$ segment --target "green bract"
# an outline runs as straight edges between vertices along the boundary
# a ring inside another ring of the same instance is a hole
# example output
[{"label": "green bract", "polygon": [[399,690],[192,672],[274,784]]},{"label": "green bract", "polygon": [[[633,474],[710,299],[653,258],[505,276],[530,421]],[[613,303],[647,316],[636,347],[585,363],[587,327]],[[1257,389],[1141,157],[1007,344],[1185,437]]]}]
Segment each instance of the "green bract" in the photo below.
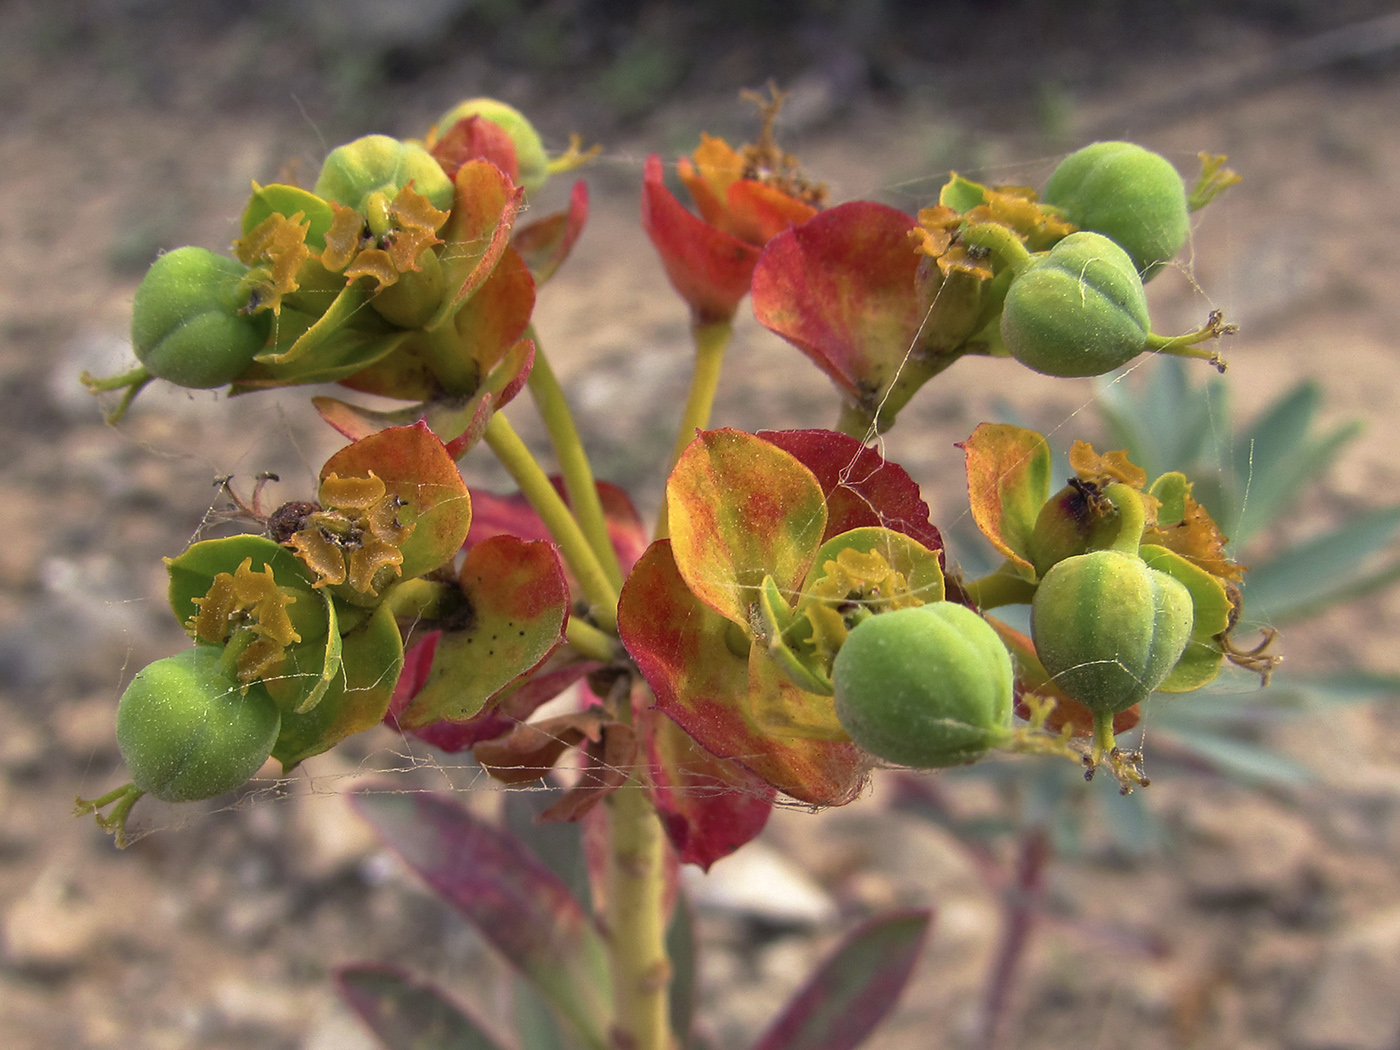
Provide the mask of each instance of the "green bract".
[{"label": "green bract", "polygon": [[382,135],[370,135],[336,148],[326,158],[313,190],[315,195],[365,213],[372,195],[379,193],[392,200],[404,186],[412,182],[414,191],[426,197],[436,209],[449,209],[453,204],[454,186],[433,156],[420,146]]},{"label": "green bract", "polygon": [[1050,177],[1043,195],[1044,202],[1062,209],[1067,219],[1082,229],[1096,232],[1111,238],[1127,252],[1138,272],[1148,277],[1182,249],[1189,232],[1189,216],[1185,188],[1175,168],[1165,158],[1130,142],[1108,141],[1091,144],[1066,158]]},{"label": "green bract", "polygon": [[519,181],[528,195],[536,193],[549,177],[548,161],[541,138],[531,122],[518,110],[498,100],[482,97],[461,102],[442,116],[437,125],[443,134],[460,121],[476,116],[495,124],[505,131],[514,145],[519,172]]},{"label": "green bract", "polygon": [[974,761],[1007,737],[1012,711],[1013,672],[1009,654],[991,626],[973,611],[956,603],[942,601],[875,615],[855,626],[836,656],[832,673],[837,717],[851,738],[864,749],[887,761],[922,768],[946,767]]},{"label": "green bract", "polygon": [[241,263],[199,247],[181,247],[157,257],[137,289],[133,305],[131,340],[136,357],[151,374],[183,387],[200,389],[224,386],[244,372],[267,341],[271,323],[270,314],[248,315],[241,312],[249,296],[243,280],[249,269]]},{"label": "green bract", "polygon": [[1191,635],[1194,614],[1191,593],[1178,580],[1151,568],[1137,555],[1115,550],[1101,550],[1064,559],[1049,569],[1037,589],[1032,606],[1032,635],[1041,663],[1067,695],[1097,714],[1113,714],[1143,701],[1167,679],[1184,652]]},{"label": "green bract", "polygon": [[1041,374],[1063,377],[1082,377],[1102,374],[1124,365],[1144,349],[1151,329],[1145,294],[1132,262],[1122,248],[1101,234],[1080,231],[1063,239],[1049,252],[1034,259],[1010,284],[1000,324],[1001,336],[1012,357]]},{"label": "green bract", "polygon": [[208,798],[236,788],[248,780],[268,758],[281,726],[278,706],[259,683],[244,690],[221,661],[223,647],[199,645],[151,664],[136,675],[119,702],[116,727],[117,743],[136,787],[169,803]]}]

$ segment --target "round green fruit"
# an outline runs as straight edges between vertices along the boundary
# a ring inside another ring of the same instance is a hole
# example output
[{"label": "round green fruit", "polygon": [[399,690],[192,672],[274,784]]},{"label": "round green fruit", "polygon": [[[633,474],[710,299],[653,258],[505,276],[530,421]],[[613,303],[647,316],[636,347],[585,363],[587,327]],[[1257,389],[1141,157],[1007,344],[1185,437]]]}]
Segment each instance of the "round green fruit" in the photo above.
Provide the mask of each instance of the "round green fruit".
[{"label": "round green fruit", "polygon": [[326,158],[313,190],[316,196],[365,213],[374,194],[381,193],[391,200],[409,183],[437,209],[451,209],[455,186],[431,154],[417,144],[404,142],[385,135],[369,135],[334,149]]},{"label": "round green fruit", "polygon": [[1009,654],[991,626],[970,608],[944,601],[875,615],[854,627],[834,659],[832,675],[837,718],[855,743],[885,761],[921,768],[938,768],[974,762],[1008,735],[1013,705],[1013,671]]},{"label": "round green fruit", "polygon": [[1176,579],[1149,567],[1138,555],[1103,549],[1065,559],[1051,567],[1039,585],[1032,604],[1031,627],[1037,654],[1047,672],[1068,696],[1098,714],[1115,714],[1147,699],[1170,674],[1185,650],[1195,620],[1191,593]]},{"label": "round green fruit", "polygon": [[244,784],[267,759],[281,729],[278,705],[260,684],[254,683],[244,693],[238,681],[220,665],[221,647],[199,645],[151,664],[136,675],[119,702],[116,729],[117,742],[134,784],[141,790],[167,802],[195,801],[220,794]]},{"label": "round green fruit", "polygon": [[1051,175],[1041,199],[1061,209],[1068,220],[1080,228],[1105,235],[1125,249],[1137,270],[1146,279],[1181,250],[1189,234],[1189,212],[1184,184],[1174,167],[1162,156],[1128,142],[1110,141],[1093,143],[1066,158]]},{"label": "round green fruit", "polygon": [[244,372],[267,342],[271,323],[270,314],[247,315],[241,312],[248,298],[243,280],[249,269],[240,262],[192,245],[167,252],[156,259],[138,287],[133,304],[131,338],[136,357],[151,374],[185,388],[204,389],[227,385]]},{"label": "round green fruit", "polygon": [[1134,265],[1120,246],[1101,234],[1080,231],[1063,239],[1049,252],[1034,259],[1012,282],[1008,290],[1000,323],[1002,339],[1012,356],[1035,372],[1058,377],[1082,377],[1103,374],[1125,364],[1144,350],[1151,330],[1146,298]]}]

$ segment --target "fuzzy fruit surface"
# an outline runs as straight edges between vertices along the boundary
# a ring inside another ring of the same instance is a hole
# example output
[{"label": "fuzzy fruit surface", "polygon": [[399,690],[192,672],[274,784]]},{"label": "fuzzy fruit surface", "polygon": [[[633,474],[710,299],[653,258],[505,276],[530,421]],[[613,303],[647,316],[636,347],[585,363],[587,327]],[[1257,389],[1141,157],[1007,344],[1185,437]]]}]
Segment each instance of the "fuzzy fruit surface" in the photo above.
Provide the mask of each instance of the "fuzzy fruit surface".
[{"label": "fuzzy fruit surface", "polygon": [[382,135],[369,135],[334,149],[326,158],[313,190],[315,195],[365,213],[370,195],[381,192],[391,199],[406,185],[412,184],[414,191],[427,198],[434,208],[449,209],[453,204],[454,186],[436,160],[421,146]]},{"label": "fuzzy fruit surface", "polygon": [[1185,650],[1194,621],[1191,594],[1178,580],[1147,566],[1139,556],[1109,549],[1071,557],[1055,564],[1040,583],[1032,604],[1032,635],[1040,661],[1066,695],[1098,714],[1117,713],[1145,700],[1167,678]]},{"label": "fuzzy fruit surface", "polygon": [[1172,164],[1163,157],[1130,142],[1106,141],[1092,144],[1067,157],[1050,177],[1041,199],[1062,209],[1067,219],[1082,229],[1104,234],[1121,246],[1131,258],[1137,271],[1146,279],[1181,250],[1189,233],[1189,214],[1184,184]]},{"label": "fuzzy fruit surface", "polygon": [[187,246],[160,255],[147,272],[137,290],[133,304],[131,338],[136,357],[152,375],[185,388],[204,389],[225,386],[245,371],[265,344],[270,330],[270,314],[251,316],[239,313],[243,306],[242,281],[248,270],[242,263],[199,247]]},{"label": "fuzzy fruit surface", "polygon": [[220,665],[221,647],[199,645],[151,664],[136,675],[119,702],[116,725],[117,743],[136,787],[167,802],[193,801],[214,796],[244,784],[268,758],[281,726],[279,708],[261,684],[255,683],[243,694],[239,682]]},{"label": "fuzzy fruit surface", "polygon": [[945,767],[973,762],[1006,737],[1012,712],[1013,669],[1007,650],[989,624],[969,608],[945,601],[875,615],[855,626],[834,659],[832,675],[837,718],[856,744],[885,761],[921,768]]},{"label": "fuzzy fruit surface", "polygon": [[1121,247],[1098,233],[1078,232],[1063,239],[1047,254],[1035,259],[1009,286],[1000,324],[1003,340],[1013,357],[1036,372],[1057,377],[1084,377],[1102,374],[1124,365],[1145,348],[1150,329],[1146,298],[1135,268]]}]

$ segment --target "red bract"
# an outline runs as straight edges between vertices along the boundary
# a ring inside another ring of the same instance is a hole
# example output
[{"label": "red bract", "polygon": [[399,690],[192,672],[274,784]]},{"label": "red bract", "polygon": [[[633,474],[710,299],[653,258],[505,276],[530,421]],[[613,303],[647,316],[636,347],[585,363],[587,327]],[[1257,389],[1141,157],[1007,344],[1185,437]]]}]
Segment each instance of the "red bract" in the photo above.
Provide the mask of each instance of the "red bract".
[{"label": "red bract", "polygon": [[661,257],[671,284],[690,307],[696,325],[730,321],[739,303],[748,292],[759,248],[710,225],[687,210],[664,185],[662,164],[658,155],[651,155],[645,164],[642,197],[642,225]]},{"label": "red bract", "polygon": [[908,237],[916,222],[904,212],[873,202],[851,202],[833,208],[773,238],[764,250],[753,273],[754,311],[759,322],[798,347],[831,377],[848,403],[884,429],[932,371],[921,349],[920,338],[925,309],[917,290],[919,258]]}]

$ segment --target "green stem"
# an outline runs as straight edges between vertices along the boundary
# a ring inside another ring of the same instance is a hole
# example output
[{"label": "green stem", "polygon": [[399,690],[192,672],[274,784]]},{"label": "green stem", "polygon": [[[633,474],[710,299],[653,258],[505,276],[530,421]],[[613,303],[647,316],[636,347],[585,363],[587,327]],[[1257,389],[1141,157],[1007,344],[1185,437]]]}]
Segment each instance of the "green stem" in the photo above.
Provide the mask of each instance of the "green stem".
[{"label": "green stem", "polygon": [[991,221],[970,225],[959,233],[959,239],[962,243],[987,249],[994,253],[1013,274],[1019,274],[1032,260],[1032,255],[1017,235],[1006,226]]},{"label": "green stem", "polygon": [[612,584],[578,523],[535,458],[502,413],[496,412],[491,417],[484,434],[484,440],[511,475],[558,545],[561,554],[577,579],[595,620],[605,631],[616,632],[618,590]]},{"label": "green stem", "polygon": [[[707,426],[711,415],[725,354],[732,337],[732,323],[729,319],[695,324],[691,329],[696,355],[690,388],[679,426],[670,461],[670,467],[674,467],[683,451],[695,437],[695,432]],[[664,495],[654,535],[656,539],[665,538],[669,532],[666,501]]]},{"label": "green stem", "polygon": [[455,321],[449,320],[445,325],[425,329],[423,334],[430,352],[429,367],[445,391],[452,395],[468,396],[477,390],[481,377],[479,363],[471,356],[456,329]]},{"label": "green stem", "polygon": [[838,432],[864,442],[876,432],[875,416],[864,407],[849,400],[843,400],[834,429]]},{"label": "green stem", "polygon": [[145,386],[156,378],[143,365],[123,373],[108,377],[96,377],[87,372],[81,373],[80,382],[94,395],[124,388],[125,393],[117,405],[104,416],[105,422],[113,426],[122,419],[134,399]]},{"label": "green stem", "polygon": [[1137,557],[1146,525],[1145,510],[1141,496],[1135,489],[1121,482],[1117,482],[1104,489],[1103,495],[1119,511],[1119,530],[1109,549]]},{"label": "green stem", "polygon": [[567,642],[583,656],[606,663],[613,663],[620,659],[624,652],[616,638],[579,618],[571,617],[567,624],[565,633]]},{"label": "green stem", "polygon": [[1170,338],[1149,332],[1144,349],[1150,352],[1171,354],[1176,356],[1196,358],[1211,361],[1221,373],[1226,369],[1219,351],[1197,345],[1237,332],[1237,326],[1225,323],[1221,312],[1212,312],[1205,325],[1194,331]]},{"label": "green stem", "polygon": [[[672,1050],[669,1011],[669,987],[673,971],[666,951],[665,838],[645,781],[635,770],[626,783],[606,797],[608,844],[606,879],[606,924],[613,983],[614,1017],[613,1044],[631,1050]],[[626,719],[630,714],[630,696],[623,701],[628,710],[621,715]]]},{"label": "green stem", "polygon": [[1031,602],[1036,590],[1036,584],[1026,580],[1015,572],[1008,563],[996,571],[979,579],[961,582],[962,591],[982,610],[1013,604],[1025,604]]},{"label": "green stem", "polygon": [[535,341],[534,363],[528,379],[528,387],[547,429],[560,467],[570,504],[582,529],[614,588],[620,590],[624,578],[610,537],[592,469],[563,391],[541,347],[532,326],[526,334]]}]

